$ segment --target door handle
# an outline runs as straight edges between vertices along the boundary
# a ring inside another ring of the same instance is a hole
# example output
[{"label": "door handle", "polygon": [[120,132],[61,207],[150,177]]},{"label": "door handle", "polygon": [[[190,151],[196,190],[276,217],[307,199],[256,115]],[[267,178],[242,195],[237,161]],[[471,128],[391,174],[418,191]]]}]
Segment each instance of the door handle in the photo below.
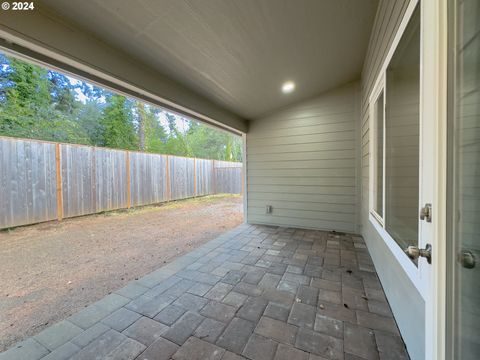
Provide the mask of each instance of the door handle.
[{"label": "door handle", "polygon": [[461,266],[465,268],[470,269],[474,268],[476,264],[476,258],[474,254],[471,251],[467,250],[462,250],[458,255],[458,261],[461,265]]},{"label": "door handle", "polygon": [[409,258],[413,260],[417,260],[420,257],[425,257],[428,263],[431,264],[432,251],[432,247],[431,244],[426,244],[426,245],[425,249],[420,249],[416,246],[408,246],[404,251]]}]

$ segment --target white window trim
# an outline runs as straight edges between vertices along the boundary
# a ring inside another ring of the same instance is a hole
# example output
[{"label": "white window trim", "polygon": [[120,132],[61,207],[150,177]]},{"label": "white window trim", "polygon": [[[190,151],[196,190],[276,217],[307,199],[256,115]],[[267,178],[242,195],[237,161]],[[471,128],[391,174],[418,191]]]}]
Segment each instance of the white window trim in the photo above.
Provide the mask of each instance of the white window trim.
[{"label": "white window trim", "polygon": [[[369,193],[369,214],[374,217],[377,222],[383,227],[385,226],[384,218],[385,214],[385,164],[385,102],[386,98],[385,87],[385,78],[384,74],[381,74],[373,90],[369,99],[369,121],[370,137],[369,141],[370,147],[370,156]],[[376,110],[375,103],[383,92],[383,133],[382,146],[383,150],[382,165],[383,174],[382,179],[382,187],[383,191],[382,200],[382,217],[375,209],[376,205],[377,171],[378,168],[377,163],[377,158],[376,154],[378,137],[377,134],[377,127]]]},{"label": "white window trim", "polygon": [[[383,240],[406,274],[424,299],[427,291],[427,285],[425,279],[422,278],[422,272],[406,255],[399,245],[387,231],[384,226],[386,217],[385,210],[385,176],[383,176],[383,219],[374,211],[374,190],[375,182],[373,178],[375,173],[373,166],[375,162],[375,151],[376,140],[374,139],[376,132],[374,129],[374,122],[373,109],[375,101],[380,93],[384,91],[384,125],[386,120],[385,116],[386,96],[386,89],[385,85],[386,71],[391,60],[417,5],[420,0],[411,0],[408,6],[385,59],[381,67],[374,86],[369,98],[369,203],[369,221]],[[384,166],[383,168],[385,173],[385,163],[386,159],[385,148],[386,129],[384,126],[384,142],[383,146],[384,152],[383,156]],[[423,49],[423,36],[421,33],[420,45]],[[422,155],[420,152],[420,167],[422,162],[421,159]],[[422,64],[422,50],[421,55],[420,64]],[[422,119],[420,116],[420,128]]]}]

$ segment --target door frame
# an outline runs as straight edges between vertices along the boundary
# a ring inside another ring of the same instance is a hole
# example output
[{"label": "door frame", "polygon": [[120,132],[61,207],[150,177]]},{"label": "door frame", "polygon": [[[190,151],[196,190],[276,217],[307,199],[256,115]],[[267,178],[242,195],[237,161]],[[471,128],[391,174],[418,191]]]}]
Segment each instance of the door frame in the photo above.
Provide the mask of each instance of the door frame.
[{"label": "door frame", "polygon": [[[420,138],[419,190],[419,208],[427,203],[432,204],[432,222],[419,221],[419,241],[418,246],[424,248],[428,242],[432,246],[432,262],[429,266],[424,259],[420,259],[418,268],[402,254],[402,250],[385,230],[371,212],[369,216],[369,220],[387,245],[425,301],[425,360],[445,360],[446,320],[446,228],[447,180],[447,117],[448,43],[447,0],[409,0],[405,12],[380,70],[369,99],[370,109],[373,100],[384,85],[384,74],[416,6],[420,4]],[[370,164],[372,164],[374,138],[371,130],[370,135]],[[370,181],[369,211],[372,209],[372,181]],[[373,175],[372,165],[370,167],[370,180]],[[372,114],[370,114],[370,129],[372,125]]]},{"label": "door frame", "polygon": [[432,262],[428,276],[425,300],[425,359],[432,359],[445,360],[446,326],[446,272],[447,258],[446,229],[447,219],[446,215],[447,199],[447,116],[448,54],[448,43],[447,0],[424,0],[420,2],[422,7],[421,24],[422,47],[421,74],[421,115],[424,120],[423,125],[423,155],[420,160],[423,164],[422,203],[431,202],[433,210],[431,223],[422,222],[422,238],[430,240],[433,248],[432,253]]}]

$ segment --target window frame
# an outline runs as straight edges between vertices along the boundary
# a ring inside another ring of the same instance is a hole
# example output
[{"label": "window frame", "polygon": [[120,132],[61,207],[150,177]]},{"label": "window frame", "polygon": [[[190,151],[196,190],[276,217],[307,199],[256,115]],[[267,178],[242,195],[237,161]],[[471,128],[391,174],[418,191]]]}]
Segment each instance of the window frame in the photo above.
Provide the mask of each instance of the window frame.
[{"label": "window frame", "polygon": [[[369,204],[369,214],[380,224],[382,228],[385,228],[385,170],[386,161],[385,163],[386,135],[385,128],[386,120],[386,93],[385,72],[381,74],[376,83],[369,99],[370,139],[370,178],[369,185],[370,189]],[[376,114],[376,102],[383,93],[383,114],[382,125],[383,129],[382,148],[382,195],[382,216],[375,210],[377,197],[377,168],[378,158],[377,154],[378,144],[378,137],[377,132],[378,126],[378,120]]]},{"label": "window frame", "polygon": [[[386,80],[387,70],[390,63],[406,30],[408,24],[417,6],[420,6],[420,69],[421,73],[420,78],[420,129],[423,127],[422,110],[423,95],[422,72],[424,40],[423,35],[423,6],[421,0],[410,0],[408,7],[403,17],[400,25],[389,48],[375,79],[374,85],[370,93],[368,104],[369,124],[369,182],[368,186],[369,192],[368,217],[370,223],[389,249],[409,278],[422,296],[426,293],[427,284],[425,280],[422,276],[422,269],[409,259],[405,252],[390,234],[385,227],[387,214],[385,214],[385,178],[386,170],[385,166],[386,160],[385,148],[386,128],[384,127],[383,153],[384,165],[383,170],[384,174],[383,179],[383,216],[380,220],[378,215],[374,210],[375,191],[373,177],[375,174],[373,167],[376,141],[374,137],[377,130],[373,130],[375,125],[373,113],[375,102],[378,97],[383,91],[384,97],[384,126],[386,123],[386,109],[388,105],[386,99]],[[420,162],[419,185],[421,190],[422,178],[422,130],[420,130]],[[418,243],[422,244],[420,228]],[[419,205],[422,197],[420,189],[419,198]]]}]

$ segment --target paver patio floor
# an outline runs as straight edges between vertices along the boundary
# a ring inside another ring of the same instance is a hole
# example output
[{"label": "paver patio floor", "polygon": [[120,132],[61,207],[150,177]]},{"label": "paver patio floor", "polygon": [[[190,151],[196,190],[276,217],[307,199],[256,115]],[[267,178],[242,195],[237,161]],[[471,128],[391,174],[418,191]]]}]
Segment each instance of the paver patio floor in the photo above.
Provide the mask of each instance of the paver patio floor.
[{"label": "paver patio floor", "polygon": [[389,359],[409,359],[364,242],[360,236],[339,234],[310,230],[249,225],[245,224],[211,241],[186,255],[130,284],[1,354],[0,359],[86,359],[119,359],[232,360],[245,358],[254,360]]}]

